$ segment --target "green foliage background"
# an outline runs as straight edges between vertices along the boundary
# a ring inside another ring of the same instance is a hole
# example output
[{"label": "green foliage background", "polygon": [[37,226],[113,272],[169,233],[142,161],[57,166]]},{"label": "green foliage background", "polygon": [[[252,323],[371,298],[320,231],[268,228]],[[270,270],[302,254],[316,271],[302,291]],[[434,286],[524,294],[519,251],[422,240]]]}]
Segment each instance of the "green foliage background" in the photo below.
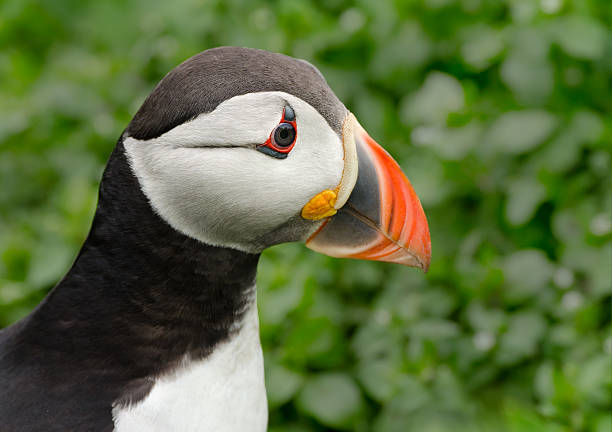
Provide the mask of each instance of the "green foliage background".
[{"label": "green foliage background", "polygon": [[394,155],[412,181],[429,217],[434,258],[428,275],[399,266],[327,258],[297,245],[278,246],[264,253],[258,278],[262,341],[265,348],[271,431],[612,431],[612,349],[611,322],[612,246],[611,146],[612,140],[612,4],[607,0],[490,0],[300,1],[194,0],[156,1],[1,0],[0,9],[0,326],[7,326],[29,312],[68,268],[87,232],[95,206],[98,180],[114,143],[154,84],[180,61],[204,49],[224,44],[257,47],[308,59],[321,69],[333,89],[371,134]]}]

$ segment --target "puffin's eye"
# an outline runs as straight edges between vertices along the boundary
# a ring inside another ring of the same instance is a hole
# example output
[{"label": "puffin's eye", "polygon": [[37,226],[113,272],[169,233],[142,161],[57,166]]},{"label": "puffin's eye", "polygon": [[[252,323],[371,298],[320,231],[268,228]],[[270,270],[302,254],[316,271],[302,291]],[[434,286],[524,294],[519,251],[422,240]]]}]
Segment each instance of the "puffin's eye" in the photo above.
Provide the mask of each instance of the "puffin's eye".
[{"label": "puffin's eye", "polygon": [[272,136],[273,140],[273,144],[278,147],[287,147],[293,144],[296,134],[295,128],[292,124],[284,122],[279,124],[274,130]]},{"label": "puffin's eye", "polygon": [[263,144],[256,147],[258,151],[277,158],[282,159],[286,158],[289,152],[291,151],[295,144],[297,136],[297,128],[295,114],[292,108],[288,105],[286,105],[280,122],[272,131],[267,141]]}]

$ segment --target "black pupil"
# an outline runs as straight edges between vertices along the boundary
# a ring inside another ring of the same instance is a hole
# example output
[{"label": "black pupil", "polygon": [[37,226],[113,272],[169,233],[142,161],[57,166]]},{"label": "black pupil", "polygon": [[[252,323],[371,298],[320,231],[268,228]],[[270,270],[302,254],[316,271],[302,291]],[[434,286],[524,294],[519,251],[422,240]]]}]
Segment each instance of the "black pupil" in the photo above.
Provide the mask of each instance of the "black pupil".
[{"label": "black pupil", "polygon": [[295,138],[295,130],[293,126],[289,123],[282,123],[277,126],[274,135],[274,140],[276,145],[280,147],[285,147],[290,146],[293,142]]}]

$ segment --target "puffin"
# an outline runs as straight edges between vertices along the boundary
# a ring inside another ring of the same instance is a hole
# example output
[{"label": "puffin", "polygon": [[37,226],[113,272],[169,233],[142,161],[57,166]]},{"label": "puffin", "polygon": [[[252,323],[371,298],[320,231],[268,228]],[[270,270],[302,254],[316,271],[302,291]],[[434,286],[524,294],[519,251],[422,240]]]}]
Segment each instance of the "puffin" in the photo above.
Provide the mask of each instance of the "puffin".
[{"label": "puffin", "polygon": [[304,242],[309,249],[335,257],[392,262],[428,271],[431,249],[427,220],[416,193],[394,159],[374,141],[329,87],[320,71],[309,62],[261,50],[236,47],[218,47],[198,53],[169,72],[151,92],[120,137],[109,158],[100,182],[98,202],[89,234],[70,269],[30,315],[0,332],[0,429],[4,432],[53,431],[135,432],[266,431],[268,415],[255,286],[257,264],[263,249],[285,242]]}]

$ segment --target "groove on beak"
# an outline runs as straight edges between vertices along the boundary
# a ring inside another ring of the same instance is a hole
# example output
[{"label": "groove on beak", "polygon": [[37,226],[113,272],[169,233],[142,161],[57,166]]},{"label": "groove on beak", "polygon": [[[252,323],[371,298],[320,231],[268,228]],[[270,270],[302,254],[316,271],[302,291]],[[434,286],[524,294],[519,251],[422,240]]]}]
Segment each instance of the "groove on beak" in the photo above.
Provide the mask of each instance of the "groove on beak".
[{"label": "groove on beak", "polygon": [[307,247],[324,254],[331,256],[391,262],[428,270],[431,252],[430,235],[426,218],[419,200],[410,183],[395,160],[378,144],[372,139],[351,114],[358,166],[357,181],[348,199],[335,215],[327,219],[324,223],[306,242]]}]

